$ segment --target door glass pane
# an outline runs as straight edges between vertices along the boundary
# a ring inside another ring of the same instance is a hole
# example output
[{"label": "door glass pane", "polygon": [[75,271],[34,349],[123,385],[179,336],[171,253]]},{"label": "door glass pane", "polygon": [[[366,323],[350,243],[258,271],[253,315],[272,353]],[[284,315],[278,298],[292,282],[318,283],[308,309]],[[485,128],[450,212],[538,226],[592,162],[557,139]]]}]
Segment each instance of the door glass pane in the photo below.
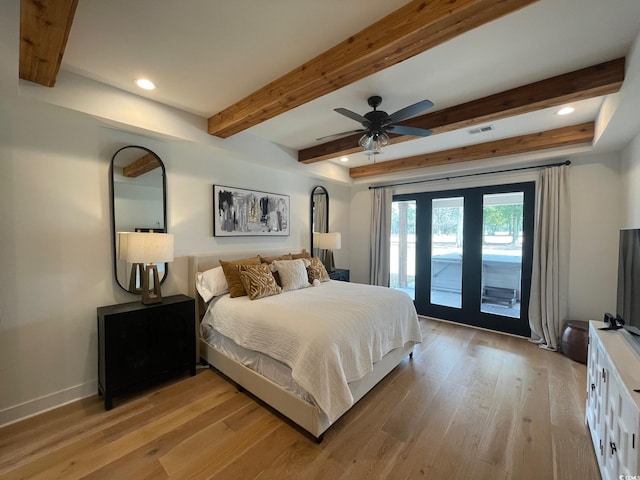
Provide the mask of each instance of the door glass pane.
[{"label": "door glass pane", "polygon": [[482,257],[482,302],[481,311],[509,317],[520,318],[520,304],[522,261],[522,246],[523,210],[524,192],[511,192],[498,194],[484,194],[483,199],[483,234]]},{"label": "door glass pane", "polygon": [[464,197],[452,197],[450,198],[440,198],[432,200],[432,225],[431,282],[430,303],[458,308],[462,308],[462,270],[463,248],[463,219]]},{"label": "door glass pane", "polygon": [[415,300],[415,264],[416,230],[415,226],[416,214],[416,200],[408,201],[396,201],[392,203],[391,235],[390,254],[390,287],[402,290],[406,292]]}]

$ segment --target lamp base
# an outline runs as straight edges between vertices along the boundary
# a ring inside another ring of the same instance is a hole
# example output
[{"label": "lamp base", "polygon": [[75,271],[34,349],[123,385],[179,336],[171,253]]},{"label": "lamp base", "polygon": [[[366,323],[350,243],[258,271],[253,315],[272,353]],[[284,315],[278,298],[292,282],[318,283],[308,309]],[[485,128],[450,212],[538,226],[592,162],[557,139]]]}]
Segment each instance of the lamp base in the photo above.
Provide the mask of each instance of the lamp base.
[{"label": "lamp base", "polygon": [[129,292],[134,293],[142,293],[142,288],[138,284],[138,278],[141,284],[144,276],[144,265],[141,263],[132,263],[131,266],[130,278],[129,287]]},{"label": "lamp base", "polygon": [[329,249],[325,249],[323,263],[327,271],[327,272],[331,273],[335,271],[335,267],[334,260],[333,251]]},{"label": "lamp base", "polygon": [[[162,302],[162,297],[157,266],[154,264],[148,264],[144,270],[142,286],[142,303],[146,305],[154,304]],[[151,272],[153,275],[153,289],[150,289],[150,278]]]}]

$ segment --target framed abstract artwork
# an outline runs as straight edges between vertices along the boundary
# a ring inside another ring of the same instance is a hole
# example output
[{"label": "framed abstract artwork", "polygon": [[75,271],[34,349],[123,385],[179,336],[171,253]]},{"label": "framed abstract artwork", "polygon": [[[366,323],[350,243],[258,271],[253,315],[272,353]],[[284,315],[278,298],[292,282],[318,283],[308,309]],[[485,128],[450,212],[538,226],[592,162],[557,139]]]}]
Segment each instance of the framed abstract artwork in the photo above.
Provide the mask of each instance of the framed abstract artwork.
[{"label": "framed abstract artwork", "polygon": [[287,236],[291,233],[289,227],[290,209],[290,196],[225,186],[213,185],[213,227],[214,236]]}]

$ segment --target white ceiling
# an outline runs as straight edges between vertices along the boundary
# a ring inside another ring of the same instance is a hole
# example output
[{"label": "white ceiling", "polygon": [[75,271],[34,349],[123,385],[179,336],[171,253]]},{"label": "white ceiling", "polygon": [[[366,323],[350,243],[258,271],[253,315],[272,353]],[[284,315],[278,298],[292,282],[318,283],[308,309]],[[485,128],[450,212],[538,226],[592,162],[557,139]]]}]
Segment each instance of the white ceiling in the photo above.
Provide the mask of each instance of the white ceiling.
[{"label": "white ceiling", "polygon": [[[79,0],[61,68],[208,118],[407,3],[403,0],[190,0],[186,2],[163,0]],[[339,106],[363,114],[370,110],[365,99],[374,94],[384,98],[380,108],[390,113],[422,99],[431,99],[436,110],[627,55],[640,30],[640,0],[543,0],[469,32],[406,61],[248,129],[249,133],[296,150],[321,143],[315,138],[359,128],[359,124],[332,111]],[[574,115],[558,117],[554,108],[494,122],[495,131],[471,136],[465,129],[386,147],[379,158],[386,160],[536,132],[596,119],[604,98],[577,102]],[[616,119],[621,128],[607,140],[607,149],[621,148],[640,127],[640,117],[630,106],[622,119]],[[158,88],[150,93],[140,90],[133,82],[141,76],[153,80]],[[344,165],[351,167],[371,162],[364,154],[356,154]],[[633,75],[623,88],[640,92],[640,75]]]}]

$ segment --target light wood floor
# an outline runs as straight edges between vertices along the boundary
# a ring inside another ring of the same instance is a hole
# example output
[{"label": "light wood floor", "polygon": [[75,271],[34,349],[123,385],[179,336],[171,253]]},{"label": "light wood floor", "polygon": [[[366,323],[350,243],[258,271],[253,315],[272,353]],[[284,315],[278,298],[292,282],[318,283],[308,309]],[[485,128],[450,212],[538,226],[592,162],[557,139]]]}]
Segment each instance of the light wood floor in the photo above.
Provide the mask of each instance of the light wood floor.
[{"label": "light wood floor", "polygon": [[1,429],[0,430],[0,477],[4,479],[177,479],[194,478],[231,479],[487,479],[584,480],[600,478],[584,420],[586,367],[556,353],[544,351],[523,339],[422,319],[425,342],[416,348],[413,361],[406,360],[325,433],[324,442],[318,445],[285,420],[211,370],[202,370],[194,377],[185,377],[125,399],[114,400],[114,409],[106,412],[98,395]]}]

